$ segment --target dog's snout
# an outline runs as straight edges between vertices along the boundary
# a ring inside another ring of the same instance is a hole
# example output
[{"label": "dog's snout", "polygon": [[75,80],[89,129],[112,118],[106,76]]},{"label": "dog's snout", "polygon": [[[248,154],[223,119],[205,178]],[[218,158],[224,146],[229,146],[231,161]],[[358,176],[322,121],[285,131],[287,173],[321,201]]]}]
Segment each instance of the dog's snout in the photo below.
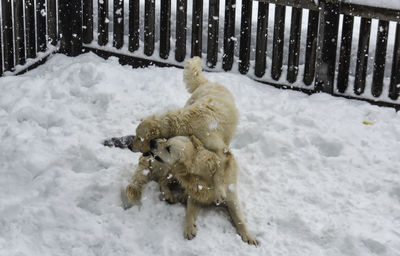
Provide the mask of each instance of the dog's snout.
[{"label": "dog's snout", "polygon": [[150,148],[152,149],[156,149],[157,147],[157,141],[153,139],[153,140],[150,141]]}]

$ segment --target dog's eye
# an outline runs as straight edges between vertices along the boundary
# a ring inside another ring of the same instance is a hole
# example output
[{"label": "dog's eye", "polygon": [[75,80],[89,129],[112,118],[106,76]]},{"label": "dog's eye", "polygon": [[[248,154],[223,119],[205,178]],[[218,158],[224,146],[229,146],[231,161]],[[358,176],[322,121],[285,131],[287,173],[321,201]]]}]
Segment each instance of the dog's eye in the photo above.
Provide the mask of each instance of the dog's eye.
[{"label": "dog's eye", "polygon": [[169,154],[170,152],[170,146],[167,146],[166,149]]}]

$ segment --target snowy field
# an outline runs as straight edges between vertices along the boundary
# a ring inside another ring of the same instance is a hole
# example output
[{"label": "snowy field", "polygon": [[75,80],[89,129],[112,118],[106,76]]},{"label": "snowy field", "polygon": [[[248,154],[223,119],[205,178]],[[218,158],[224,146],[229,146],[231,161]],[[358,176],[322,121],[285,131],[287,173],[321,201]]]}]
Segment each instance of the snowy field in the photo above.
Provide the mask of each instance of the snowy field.
[{"label": "snowy field", "polygon": [[125,185],[136,166],[139,154],[125,150],[102,147],[102,140],[108,137],[132,134],[143,116],[183,106],[188,97],[182,81],[182,70],[174,68],[158,68],[134,69],[119,65],[116,59],[103,60],[93,54],[87,54],[74,58],[56,55],[44,65],[21,76],[0,78],[0,255],[14,256],[59,255],[186,255],[364,255],[400,255],[400,115],[393,110],[322,94],[310,96],[297,92],[280,90],[255,82],[244,76],[226,73],[206,73],[208,78],[225,84],[234,94],[240,113],[240,124],[231,146],[239,164],[238,192],[249,228],[261,243],[257,249],[242,242],[223,209],[212,206],[202,210],[197,221],[198,233],[194,240],[188,241],[183,238],[185,207],[179,204],[170,205],[158,199],[159,194],[158,185],[153,182],[146,187],[141,204],[124,211],[120,202],[120,188]]}]

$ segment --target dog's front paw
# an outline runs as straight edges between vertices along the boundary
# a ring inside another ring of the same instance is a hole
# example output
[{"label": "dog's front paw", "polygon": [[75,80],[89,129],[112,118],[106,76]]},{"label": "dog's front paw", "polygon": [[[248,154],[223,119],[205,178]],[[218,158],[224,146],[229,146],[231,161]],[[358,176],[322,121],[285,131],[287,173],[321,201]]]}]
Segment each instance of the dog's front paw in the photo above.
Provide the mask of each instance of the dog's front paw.
[{"label": "dog's front paw", "polygon": [[188,224],[190,225],[185,225],[184,232],[184,237],[189,240],[191,240],[196,236],[197,230],[196,225],[194,224]]},{"label": "dog's front paw", "polygon": [[140,200],[141,198],[142,190],[138,187],[134,185],[130,184],[126,187],[125,194],[126,192],[126,195],[131,202],[136,202]]},{"label": "dog's front paw", "polygon": [[249,244],[250,245],[258,246],[258,242],[253,236],[248,233],[244,233],[246,234],[240,234],[243,241]]},{"label": "dog's front paw", "polygon": [[216,188],[215,193],[215,203],[218,205],[222,203],[226,200],[226,192],[224,188],[220,186]]}]

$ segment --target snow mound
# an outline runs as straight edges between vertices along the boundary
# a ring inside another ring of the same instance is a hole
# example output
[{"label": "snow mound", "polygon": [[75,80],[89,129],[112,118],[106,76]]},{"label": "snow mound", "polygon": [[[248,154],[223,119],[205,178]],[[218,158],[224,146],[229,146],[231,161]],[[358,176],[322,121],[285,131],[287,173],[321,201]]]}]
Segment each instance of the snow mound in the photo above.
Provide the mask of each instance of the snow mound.
[{"label": "snow mound", "polygon": [[237,190],[250,229],[261,243],[257,249],[243,243],[221,207],[202,208],[197,222],[198,234],[193,241],[183,239],[184,206],[167,204],[158,199],[159,192],[157,184],[151,182],[144,191],[142,203],[124,211],[120,201],[120,188],[126,184],[136,165],[139,155],[129,151],[102,146],[102,139],[134,133],[141,117],[168,109],[183,106],[188,96],[182,81],[182,70],[174,68],[160,68],[132,69],[118,64],[115,58],[104,60],[90,53],[74,58],[56,54],[44,65],[21,76],[0,78],[0,255],[239,255],[400,255],[400,115],[393,110],[321,94],[309,96],[296,92],[280,90],[255,82],[244,76],[225,73],[205,73],[208,78],[226,85],[235,96],[241,116],[237,133],[231,146],[240,166]]}]

